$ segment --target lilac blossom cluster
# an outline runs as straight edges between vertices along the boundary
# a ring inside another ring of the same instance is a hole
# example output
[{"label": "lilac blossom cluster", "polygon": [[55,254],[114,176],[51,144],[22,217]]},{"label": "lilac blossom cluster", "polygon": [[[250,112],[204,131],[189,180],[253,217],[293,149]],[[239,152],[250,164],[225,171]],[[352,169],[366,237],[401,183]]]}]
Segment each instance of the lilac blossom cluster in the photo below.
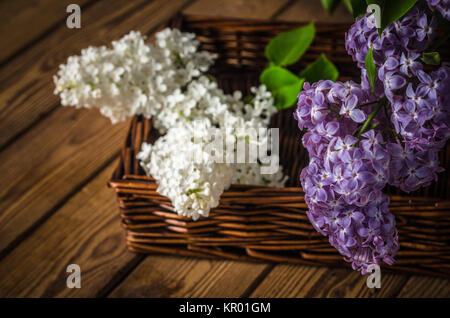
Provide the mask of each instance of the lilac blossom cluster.
[{"label": "lilac blossom cluster", "polygon": [[[374,105],[359,109],[357,105],[370,103],[374,99],[359,85],[353,82],[344,83],[328,81],[319,81],[311,86],[307,82],[299,96],[298,108],[293,116],[298,120],[299,128],[308,130],[303,137],[303,145],[309,151],[310,163],[301,173],[301,180],[305,193],[305,199],[309,207],[308,216],[316,230],[329,237],[330,244],[338,250],[353,267],[365,273],[369,264],[379,264],[381,260],[391,265],[399,246],[394,216],[388,210],[389,198],[381,192],[388,180],[389,154],[383,146],[383,136],[372,129],[362,134],[360,142],[354,135],[358,132],[360,123],[364,122]],[[378,122],[377,118],[372,122]]]},{"label": "lilac blossom cluster", "polygon": [[430,10],[434,11],[436,10],[440,12],[440,13],[445,19],[450,20],[450,0],[427,0],[428,5],[430,9]]},{"label": "lilac blossom cluster", "polygon": [[429,185],[432,181],[437,179],[437,173],[445,170],[439,166],[438,153],[445,145],[450,136],[449,126],[450,114],[449,110],[450,100],[450,67],[445,65],[437,71],[428,74],[421,70],[417,71],[417,78],[408,82],[402,90],[403,96],[398,93],[392,97],[390,112],[390,119],[394,127],[397,141],[387,145],[392,157],[391,164],[392,175],[390,177],[389,183],[407,192],[414,191],[424,186]]},{"label": "lilac blossom cluster", "polygon": [[[379,264],[381,260],[388,264],[392,264],[399,247],[394,217],[388,210],[389,198],[381,192],[387,183],[407,192],[414,191],[431,183],[443,169],[439,165],[438,153],[445,145],[450,136],[450,64],[443,63],[437,70],[426,72],[420,58],[436,37],[437,14],[449,19],[450,0],[421,1],[400,19],[385,28],[379,36],[373,15],[368,14],[355,22],[346,35],[346,49],[361,70],[361,84],[320,81],[312,85],[305,83],[303,91],[299,94],[298,107],[294,115],[301,130],[307,129],[302,141],[310,156],[309,165],[301,172],[301,180],[309,210],[307,215],[317,231],[329,237],[330,243],[352,264],[353,268],[365,273],[369,264]],[[365,58],[371,47],[377,72],[373,93],[365,67]]]},{"label": "lilac blossom cluster", "polygon": [[366,54],[372,46],[375,64],[383,70],[382,73],[390,70],[389,65],[391,61],[387,58],[392,57],[402,60],[403,69],[410,69],[414,70],[419,67],[415,62],[418,57],[436,36],[437,19],[433,16],[430,17],[423,9],[424,3],[419,3],[401,18],[385,28],[379,37],[374,14],[367,14],[362,18],[357,18],[355,22],[346,34],[346,47],[347,51],[358,64],[359,68],[364,68]]},{"label": "lilac blossom cluster", "polygon": [[[373,56],[378,72],[375,82],[375,95],[379,98],[386,97],[390,103],[387,112],[393,126],[392,136],[386,142],[395,144],[388,146],[394,150],[395,156],[391,166],[392,173],[389,179],[390,184],[398,187],[406,192],[414,191],[429,184],[437,178],[437,173],[443,170],[439,165],[437,153],[445,144],[449,137],[449,112],[450,90],[448,89],[450,80],[450,66],[444,63],[437,71],[425,72],[420,57],[436,36],[437,21],[436,12],[430,14],[426,9],[426,1],[421,1],[404,16],[387,27],[379,37],[375,23],[374,15],[369,15],[357,20],[346,35],[346,47],[348,52],[362,69],[362,84],[365,89],[369,89],[369,84],[364,66],[364,60],[369,48],[373,47]],[[436,9],[440,12],[450,9],[450,2],[428,0],[428,5],[432,10]]]}]

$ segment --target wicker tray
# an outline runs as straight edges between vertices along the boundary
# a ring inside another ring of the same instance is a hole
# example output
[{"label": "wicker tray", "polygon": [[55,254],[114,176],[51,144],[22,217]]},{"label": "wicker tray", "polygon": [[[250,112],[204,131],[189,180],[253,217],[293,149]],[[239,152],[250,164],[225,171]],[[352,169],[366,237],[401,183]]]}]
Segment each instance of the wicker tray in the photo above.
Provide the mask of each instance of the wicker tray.
[{"label": "wicker tray", "polygon": [[[280,188],[234,185],[222,194],[219,207],[212,210],[209,217],[195,221],[176,215],[169,199],[158,194],[154,179],[146,176],[135,157],[144,142],[154,142],[158,137],[149,120],[139,117],[133,119],[121,155],[119,164],[109,184],[117,194],[122,225],[126,231],[127,244],[130,250],[141,253],[164,253],[205,257],[215,257],[251,261],[264,261],[349,267],[335,249],[329,245],[328,239],[317,233],[310,224],[306,215],[307,208],[299,180],[299,175],[307,160],[306,152],[301,146],[297,125],[292,116],[293,108],[278,113],[272,118],[271,126],[280,128],[280,162],[289,178],[287,187]],[[439,182],[408,196],[400,195],[392,188],[390,210],[396,215],[401,247],[394,266],[385,268],[390,270],[450,277],[450,198],[449,176],[446,172],[440,175]],[[276,34],[299,25],[288,23],[216,19],[197,17],[179,16],[172,21],[172,26],[196,33],[202,44],[202,48],[220,54],[213,71],[221,87],[228,93],[237,89],[248,92],[251,86],[258,84],[258,75],[265,66],[264,46]],[[297,68],[301,67],[317,58],[322,51],[339,67],[341,80],[353,79],[358,81],[359,71],[344,49],[344,34],[349,25],[322,25],[318,24],[315,40]],[[441,165],[448,167],[450,147],[441,156]]]}]

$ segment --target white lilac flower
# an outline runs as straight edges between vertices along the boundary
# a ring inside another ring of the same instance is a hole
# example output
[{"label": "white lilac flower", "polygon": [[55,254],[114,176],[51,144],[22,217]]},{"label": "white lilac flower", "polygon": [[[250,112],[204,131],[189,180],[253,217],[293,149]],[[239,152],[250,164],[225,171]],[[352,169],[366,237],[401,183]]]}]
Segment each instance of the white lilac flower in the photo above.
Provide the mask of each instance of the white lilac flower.
[{"label": "white lilac flower", "polygon": [[257,163],[240,163],[242,164],[217,162],[212,154],[207,151],[208,144],[212,143],[210,132],[211,122],[207,119],[183,123],[169,129],[165,135],[160,138],[152,145],[144,143],[140,152],[137,156],[147,174],[155,178],[158,185],[157,191],[171,200],[174,208],[179,215],[190,217],[196,220],[201,216],[207,217],[211,209],[218,206],[221,194],[233,183],[262,185],[283,187],[286,180],[280,169],[277,173],[270,175],[261,175],[261,165]]},{"label": "white lilac flower", "polygon": [[[158,184],[158,192],[171,200],[175,210],[181,215],[191,217],[195,220],[202,216],[208,216],[209,210],[217,206],[221,194],[230,184],[233,174],[233,169],[231,165],[216,163],[211,159],[210,154],[202,150],[202,143],[192,141],[194,135],[202,141],[206,143],[209,138],[208,133],[209,121],[205,120],[188,123],[169,129],[167,133],[156,141],[153,145],[143,144],[141,152],[137,156],[146,172],[155,178]],[[194,160],[193,155],[199,155],[202,159],[201,163]]]},{"label": "white lilac flower", "polygon": [[[242,101],[242,93],[226,94],[205,74],[214,61],[215,56],[207,52],[199,52],[195,34],[166,29],[156,34],[155,44],[145,44],[145,38],[138,32],[131,32],[118,41],[112,43],[112,48],[103,47],[90,47],[82,51],[80,56],[69,57],[66,64],[62,65],[54,78],[56,94],[60,96],[62,106],[97,108],[114,123],[121,121],[130,116],[139,115],[152,119],[154,127],[165,134],[152,145],[144,143],[138,157],[146,173],[154,178],[158,184],[158,192],[171,200],[175,209],[179,214],[197,219],[201,216],[208,216],[210,209],[218,206],[220,196],[231,183],[283,186],[286,180],[280,169],[274,174],[264,176],[261,172],[261,163],[219,163],[201,145],[212,147],[208,128],[214,127],[220,130],[226,138],[227,146],[234,156],[235,140],[246,140],[246,151],[251,145],[267,143],[267,134],[256,140],[245,132],[251,129],[267,128],[271,115],[276,112],[271,94],[264,86],[252,89],[253,98],[248,104]],[[194,161],[191,154],[201,154],[202,161]],[[202,142],[192,138],[194,133]]]},{"label": "white lilac flower", "polygon": [[[235,157],[236,147],[235,141],[242,140],[247,154],[251,144],[258,146],[268,142],[268,134],[248,135],[250,129],[267,128],[270,115],[276,111],[271,94],[264,87],[252,88],[254,96],[251,104],[243,103],[239,91],[232,95],[224,94],[222,90],[218,89],[216,84],[205,77],[201,77],[189,84],[184,94],[177,95],[174,109],[178,111],[172,113],[164,110],[154,119],[159,127],[170,127],[165,135],[157,140],[154,145],[144,144],[138,157],[146,173],[154,177],[158,184],[157,192],[170,198],[175,210],[181,215],[197,219],[201,216],[208,216],[210,209],[218,206],[221,193],[233,183],[283,187],[287,179],[283,174],[281,167],[275,174],[261,174],[262,164],[258,162],[252,163],[225,163],[225,154],[228,148],[233,158]],[[213,155],[206,150],[214,147],[210,129],[219,130],[223,137],[223,161],[218,163]],[[200,162],[194,159],[195,154],[201,158]],[[271,159],[279,161],[275,156]]]},{"label": "white lilac flower", "polygon": [[54,93],[60,95],[62,105],[69,106],[92,108],[98,108],[102,114],[110,118],[113,123],[123,121],[126,117],[141,114],[148,118],[155,115],[162,109],[166,108],[167,98],[209,69],[215,58],[211,53],[197,51],[199,43],[194,38],[194,34],[183,33],[178,30],[166,29],[156,34],[156,44],[145,44],[145,37],[138,32],[131,32],[118,41],[112,42],[112,48],[102,47],[92,47],[82,50],[81,55],[69,57],[66,64],[61,65],[57,75],[53,77],[56,87]]}]

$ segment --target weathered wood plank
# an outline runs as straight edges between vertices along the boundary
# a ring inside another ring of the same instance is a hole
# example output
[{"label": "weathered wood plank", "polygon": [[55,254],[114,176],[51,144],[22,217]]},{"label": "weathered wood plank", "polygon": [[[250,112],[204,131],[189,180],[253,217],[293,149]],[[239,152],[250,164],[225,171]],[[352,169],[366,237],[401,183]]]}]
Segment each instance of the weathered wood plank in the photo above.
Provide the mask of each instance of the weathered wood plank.
[{"label": "weathered wood plank", "polygon": [[121,146],[126,135],[128,122],[112,125],[108,119],[103,117],[95,110],[78,110],[74,108],[61,107],[36,125],[35,127],[9,147],[0,153],[0,170],[2,174],[3,186],[0,190],[0,251],[7,247],[59,204],[88,179],[119,153]]},{"label": "weathered wood plank", "polygon": [[253,292],[250,297],[395,297],[407,280],[407,275],[395,275],[387,273],[381,275],[381,289],[369,289],[366,284],[367,276],[363,276],[358,272],[347,269],[309,266],[286,265],[277,265]]},{"label": "weathered wood plank", "polygon": [[80,53],[81,49],[91,45],[107,44],[132,30],[138,30],[145,34],[151,33],[162,24],[170,19],[175,13],[189,3],[189,0],[174,0],[169,2],[162,0],[149,1],[145,0],[134,1],[118,0],[110,0],[106,1],[99,1],[83,11],[82,18],[83,27],[79,29],[68,29],[63,25],[34,46],[24,52],[0,69],[0,148],[6,144],[35,121],[55,108],[59,103],[58,97],[53,94],[54,87],[52,79],[57,70],[59,64],[64,63],[68,56]]},{"label": "weathered wood plank", "polygon": [[410,277],[400,292],[397,297],[413,297],[436,298],[450,298],[450,280],[446,279],[429,277],[423,276],[415,275]]},{"label": "weathered wood plank", "polygon": [[308,291],[316,285],[322,275],[327,272],[328,268],[324,267],[300,266],[280,264],[275,266],[272,270],[250,295],[250,297],[260,297],[264,298],[269,297],[305,297]]},{"label": "weathered wood plank", "polygon": [[[113,162],[72,198],[29,237],[24,241],[0,262],[0,297],[87,297],[102,296],[104,291],[120,276],[137,262],[141,257],[126,250],[124,234],[120,224],[114,192],[105,185],[116,165]],[[66,269],[69,264],[78,264],[81,269],[81,288],[70,289],[66,287],[66,280],[68,276]]]},{"label": "weathered wood plank", "polygon": [[376,298],[387,297],[391,298],[396,296],[402,289],[408,280],[409,274],[404,274],[382,273],[381,278],[381,285],[380,289],[374,288],[373,289],[367,288],[366,282],[367,276],[364,277],[364,283],[360,285],[359,291],[355,289],[354,297],[367,297]]},{"label": "weathered wood plank", "polygon": [[113,292],[109,297],[240,297],[253,282],[259,276],[263,274],[267,266],[266,264],[257,264],[224,260],[212,260],[170,256],[148,256]]},{"label": "weathered wood plank", "polygon": [[[0,1],[0,64],[12,56],[19,50],[25,47],[31,42],[46,33],[53,26],[59,22],[65,25],[65,19],[67,18],[66,7],[74,1],[68,0],[41,0],[37,1],[23,0],[16,0],[12,1]],[[81,7],[92,0],[78,0],[76,3]]]},{"label": "weathered wood plank", "polygon": [[332,15],[330,16],[322,6],[321,1],[297,0],[289,7],[284,10],[277,18],[279,20],[301,22],[308,22],[313,21],[317,22],[338,23],[346,23],[350,24],[353,22],[353,18],[351,14],[347,9],[343,3],[340,4]]},{"label": "weathered wood plank", "polygon": [[248,0],[244,1],[240,0],[198,0],[183,10],[183,13],[187,14],[220,17],[228,17],[250,19],[267,19],[272,18],[274,14],[288,4],[289,0],[280,0],[276,1],[270,0]]}]

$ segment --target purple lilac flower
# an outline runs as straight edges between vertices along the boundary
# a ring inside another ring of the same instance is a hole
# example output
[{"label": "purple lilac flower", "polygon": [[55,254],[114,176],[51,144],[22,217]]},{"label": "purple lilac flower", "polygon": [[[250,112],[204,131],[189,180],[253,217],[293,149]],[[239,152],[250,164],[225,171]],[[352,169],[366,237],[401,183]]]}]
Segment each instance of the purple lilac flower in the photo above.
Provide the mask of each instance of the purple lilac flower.
[{"label": "purple lilac flower", "polygon": [[418,69],[416,84],[410,83],[399,91],[393,92],[391,96],[392,100],[391,119],[397,133],[402,137],[403,141],[412,147],[422,151],[429,149],[438,150],[444,146],[449,137],[450,112],[448,103],[450,99],[449,95],[450,75],[450,67],[444,64],[436,71],[428,73]]},{"label": "purple lilac flower", "polygon": [[394,102],[395,91],[405,86],[406,84],[406,79],[402,76],[394,71],[391,71],[384,74],[383,81],[385,92],[385,96],[392,102]]},{"label": "purple lilac flower", "polygon": [[[321,186],[322,194],[312,185],[317,181],[315,177],[318,170],[324,167],[316,162],[311,164],[302,171],[302,183],[305,189],[306,198],[309,208],[307,214],[311,222],[320,233],[329,237],[330,244],[334,247],[343,255],[345,260],[352,263],[352,267],[356,270],[360,270],[364,274],[369,264],[379,264],[382,260],[391,266],[399,247],[397,231],[395,225],[395,218],[388,210],[389,198],[378,190],[369,191],[365,196],[367,199],[362,206],[346,203],[347,197],[333,190],[333,182]],[[334,199],[328,201],[324,200],[325,195],[329,199]]]},{"label": "purple lilac flower", "polygon": [[423,65],[419,62],[417,60],[421,54],[417,53],[402,53],[400,59],[400,71],[405,75],[409,77],[413,75],[417,75],[417,71],[422,69]]},{"label": "purple lilac flower", "polygon": [[388,56],[395,57],[398,62],[403,54],[408,57],[408,54],[421,53],[429,44],[434,38],[436,34],[436,27],[437,23],[434,18],[429,19],[421,8],[423,4],[419,3],[404,16],[384,29],[380,38],[375,23],[375,18],[373,14],[367,14],[362,18],[357,18],[355,22],[346,34],[346,42],[345,44],[347,51],[358,64],[359,68],[364,68],[365,58],[370,47],[373,47],[374,60],[378,70],[384,64]]},{"label": "purple lilac flower", "polygon": [[[308,216],[311,222],[319,232],[329,237],[330,244],[336,248],[353,267],[365,273],[368,265],[377,264],[383,260],[391,265],[398,248],[398,241],[394,218],[388,211],[388,197],[381,193],[388,180],[388,166],[379,162],[389,162],[389,155],[382,145],[384,141],[382,135],[371,130],[363,134],[359,145],[355,146],[358,140],[354,137],[361,123],[367,116],[366,111],[370,112],[374,106],[366,106],[365,110],[359,109],[358,105],[369,102],[374,99],[358,85],[353,82],[340,82],[320,81],[311,85],[305,82],[304,89],[299,95],[298,109],[293,115],[298,121],[299,129],[308,128],[308,132],[304,134],[302,141],[310,156],[310,164],[301,172],[301,180],[305,193],[305,199],[309,207]],[[323,112],[320,117],[315,117],[312,109],[319,109]]]},{"label": "purple lilac flower", "polygon": [[450,20],[450,0],[427,0],[428,5],[429,7],[432,11],[436,10],[440,12],[443,17],[448,20]]},{"label": "purple lilac flower", "polygon": [[441,172],[445,169],[439,167],[438,151],[431,149],[420,151],[414,149],[407,144],[403,145],[391,143],[386,146],[391,156],[391,160],[389,166],[391,173],[389,177],[389,184],[399,187],[402,190],[406,192],[414,191],[422,187],[430,184],[433,180],[437,180],[437,173]]},{"label": "purple lilac flower", "polygon": [[[316,230],[329,238],[330,244],[336,248],[353,267],[364,274],[370,264],[378,264],[382,261],[391,265],[399,248],[395,218],[388,210],[389,198],[381,192],[387,183],[407,192],[414,191],[431,183],[443,169],[439,165],[438,153],[450,137],[450,65],[445,63],[436,71],[425,72],[419,58],[435,36],[436,18],[426,13],[424,0],[422,0],[403,17],[385,28],[380,38],[376,29],[374,15],[369,15],[357,20],[346,35],[346,49],[361,69],[361,83],[322,81],[313,84],[305,83],[303,91],[299,94],[297,111],[293,114],[301,130],[308,129],[301,141],[308,151],[310,159],[309,165],[303,170],[300,177],[309,209],[307,215]],[[378,73],[375,79],[373,94],[364,65],[365,58],[370,46],[373,50],[374,60]],[[450,0],[427,0],[430,10],[438,10],[447,20]],[[363,123],[376,108],[378,112],[371,121],[372,129],[358,134]],[[379,104],[382,99],[387,104]]]},{"label": "purple lilac flower", "polygon": [[[375,95],[379,98],[386,97],[390,102],[387,112],[395,132],[390,134],[389,142],[400,142],[403,146],[407,145],[419,152],[435,152],[444,146],[449,137],[450,109],[449,101],[450,67],[444,64],[437,71],[428,73],[423,70],[423,65],[418,59],[434,37],[436,32],[436,21],[434,17],[427,16],[423,0],[403,17],[386,28],[381,37],[373,36],[377,31],[374,25],[372,16],[367,15],[363,18],[356,21],[349,31],[346,38],[346,47],[349,53],[362,69],[362,87],[367,91],[370,87],[364,67],[364,59],[369,47],[374,47],[374,60],[378,70],[378,75],[375,81]],[[433,10],[439,8],[448,8],[450,1],[428,1],[429,7]],[[419,186],[402,186],[403,189],[415,189],[426,183],[418,182]]]},{"label": "purple lilac flower", "polygon": [[430,22],[429,24],[427,15],[424,13],[420,15],[417,23],[418,27],[416,31],[417,38],[420,42],[427,38],[431,38],[433,35],[434,30],[434,26],[432,22]]},{"label": "purple lilac flower", "polygon": [[357,105],[358,99],[355,95],[352,95],[351,97],[347,99],[341,107],[339,114],[351,119],[356,122],[359,123],[363,122],[366,118],[365,114],[362,110],[355,108],[359,105]]}]

